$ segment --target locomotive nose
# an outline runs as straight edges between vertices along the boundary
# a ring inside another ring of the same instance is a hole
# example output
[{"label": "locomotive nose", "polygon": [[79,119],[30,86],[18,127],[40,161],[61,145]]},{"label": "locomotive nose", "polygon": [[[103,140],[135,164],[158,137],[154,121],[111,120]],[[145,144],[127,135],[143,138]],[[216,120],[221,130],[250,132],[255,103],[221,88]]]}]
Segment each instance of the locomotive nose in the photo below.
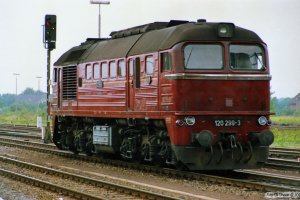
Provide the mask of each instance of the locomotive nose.
[{"label": "locomotive nose", "polygon": [[267,146],[271,145],[274,141],[274,135],[271,131],[267,130],[260,132],[258,132],[250,134],[250,141],[254,144],[260,145],[263,146]]}]

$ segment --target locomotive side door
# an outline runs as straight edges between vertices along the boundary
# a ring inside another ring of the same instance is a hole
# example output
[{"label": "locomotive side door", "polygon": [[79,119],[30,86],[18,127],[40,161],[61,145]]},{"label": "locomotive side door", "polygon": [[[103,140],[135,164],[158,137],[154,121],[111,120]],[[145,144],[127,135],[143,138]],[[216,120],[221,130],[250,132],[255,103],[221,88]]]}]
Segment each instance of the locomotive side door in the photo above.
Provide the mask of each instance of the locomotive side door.
[{"label": "locomotive side door", "polygon": [[128,81],[127,84],[127,110],[134,111],[132,110],[136,110],[135,105],[135,97],[137,89],[139,89],[141,84],[140,75],[140,60],[142,60],[138,57],[134,58],[132,58],[128,59],[127,70]]},{"label": "locomotive side door", "polygon": [[127,101],[126,106],[127,104],[127,110],[131,111],[134,110],[134,80],[135,82],[134,75],[134,60],[135,59],[131,58],[127,61],[127,87]]}]

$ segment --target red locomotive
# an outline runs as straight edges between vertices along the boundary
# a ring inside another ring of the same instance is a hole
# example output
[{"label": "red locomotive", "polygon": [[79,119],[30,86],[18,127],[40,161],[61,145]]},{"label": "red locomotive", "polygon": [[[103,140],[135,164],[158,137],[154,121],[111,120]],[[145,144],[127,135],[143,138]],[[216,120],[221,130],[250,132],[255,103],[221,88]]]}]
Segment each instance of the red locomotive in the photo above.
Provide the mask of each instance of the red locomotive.
[{"label": "red locomotive", "polygon": [[254,32],[236,26],[231,23],[209,23],[204,20],[193,22],[173,20],[169,22],[156,22],[111,33],[111,39],[90,39],[78,46],[72,48],[61,56],[55,64],[53,82],[53,141],[59,148],[89,154],[109,153],[119,155],[125,159],[184,166],[191,170],[223,170],[261,167],[267,160],[269,147],[275,138],[270,130],[270,79],[267,46]]}]

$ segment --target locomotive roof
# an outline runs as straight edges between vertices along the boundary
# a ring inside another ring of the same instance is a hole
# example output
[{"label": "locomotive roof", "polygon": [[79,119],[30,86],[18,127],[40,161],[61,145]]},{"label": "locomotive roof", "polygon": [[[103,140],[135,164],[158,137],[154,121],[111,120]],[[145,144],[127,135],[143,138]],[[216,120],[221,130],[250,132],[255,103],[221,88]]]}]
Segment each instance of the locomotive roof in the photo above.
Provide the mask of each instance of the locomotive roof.
[{"label": "locomotive roof", "polygon": [[87,39],[87,41],[78,46],[72,48],[61,56],[54,64],[56,66],[61,66],[70,65],[87,62],[118,58],[123,58],[129,56],[153,52],[168,49],[178,43],[186,41],[221,41],[225,40],[236,41],[244,41],[263,42],[256,33],[236,26],[235,28],[233,37],[227,38],[222,38],[218,36],[217,31],[219,23],[208,23],[201,21],[197,22],[177,21],[172,21],[168,22],[156,22],[111,33],[112,38],[106,39]]}]

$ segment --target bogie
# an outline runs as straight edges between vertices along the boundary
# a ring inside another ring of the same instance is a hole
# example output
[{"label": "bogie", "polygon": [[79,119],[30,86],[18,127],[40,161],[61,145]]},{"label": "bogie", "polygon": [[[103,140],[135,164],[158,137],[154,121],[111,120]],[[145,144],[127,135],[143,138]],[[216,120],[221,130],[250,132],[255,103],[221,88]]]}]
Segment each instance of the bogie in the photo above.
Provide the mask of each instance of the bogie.
[{"label": "bogie", "polygon": [[[62,149],[71,151],[75,153],[84,153],[87,155],[106,153],[110,153],[118,155],[126,160],[137,161],[151,163],[160,163],[162,160],[164,164],[175,165],[175,155],[172,151],[169,138],[167,135],[165,128],[154,126],[158,123],[146,122],[142,120],[137,120],[138,124],[133,125],[133,120],[129,120],[126,127],[124,123],[120,123],[121,119],[111,120],[111,123],[100,125],[102,119],[95,119],[91,118],[87,119],[73,118],[66,118],[56,122],[60,128],[64,127],[64,129],[54,130],[54,143]],[[119,123],[113,123],[113,121],[117,121]],[[109,122],[106,119],[105,122]]]}]

